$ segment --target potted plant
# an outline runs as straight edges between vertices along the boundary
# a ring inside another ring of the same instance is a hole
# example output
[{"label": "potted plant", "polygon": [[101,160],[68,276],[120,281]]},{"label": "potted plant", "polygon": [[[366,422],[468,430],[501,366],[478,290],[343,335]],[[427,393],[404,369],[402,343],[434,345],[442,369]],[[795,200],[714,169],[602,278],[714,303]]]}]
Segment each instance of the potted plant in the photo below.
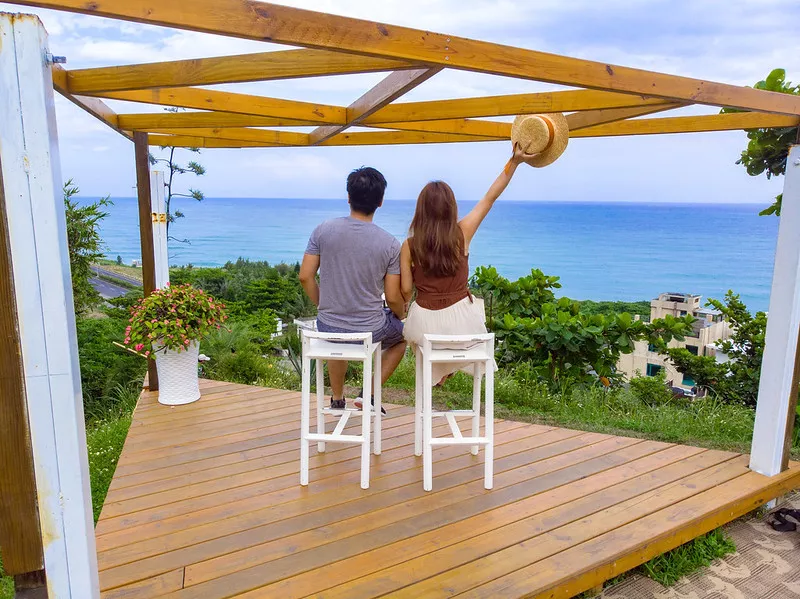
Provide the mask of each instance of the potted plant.
[{"label": "potted plant", "polygon": [[155,291],[132,306],[124,343],[147,356],[153,355],[157,366],[159,382],[159,402],[166,405],[178,405],[190,403],[199,399],[198,366],[199,342],[211,329],[218,329],[227,318],[224,304],[216,302],[212,297],[188,284],[173,286],[168,285]]}]

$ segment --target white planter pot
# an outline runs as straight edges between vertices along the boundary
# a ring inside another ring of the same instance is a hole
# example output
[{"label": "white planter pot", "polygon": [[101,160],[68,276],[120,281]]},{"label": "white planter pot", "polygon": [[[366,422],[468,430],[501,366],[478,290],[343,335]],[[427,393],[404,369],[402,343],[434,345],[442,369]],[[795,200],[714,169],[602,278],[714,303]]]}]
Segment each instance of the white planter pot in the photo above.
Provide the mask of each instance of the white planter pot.
[{"label": "white planter pot", "polygon": [[[158,349],[154,354],[158,373],[159,392],[158,402],[165,405],[181,405],[191,403],[199,399],[200,395],[198,376],[198,366],[199,342],[193,341],[186,350],[178,352],[173,350]],[[154,343],[154,350],[158,346]]]}]

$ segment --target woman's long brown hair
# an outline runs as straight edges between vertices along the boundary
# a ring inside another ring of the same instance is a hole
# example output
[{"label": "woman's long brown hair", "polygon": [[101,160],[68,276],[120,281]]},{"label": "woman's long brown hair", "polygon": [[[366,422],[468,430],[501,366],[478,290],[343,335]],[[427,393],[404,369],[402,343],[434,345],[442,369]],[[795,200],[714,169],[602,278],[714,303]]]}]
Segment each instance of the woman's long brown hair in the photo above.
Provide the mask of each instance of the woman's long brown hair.
[{"label": "woman's long brown hair", "polygon": [[458,211],[454,194],[449,185],[441,181],[434,181],[427,184],[419,194],[415,214],[410,227],[409,243],[413,259],[427,275],[438,277],[452,276],[456,273],[464,254],[464,236],[458,224]]}]

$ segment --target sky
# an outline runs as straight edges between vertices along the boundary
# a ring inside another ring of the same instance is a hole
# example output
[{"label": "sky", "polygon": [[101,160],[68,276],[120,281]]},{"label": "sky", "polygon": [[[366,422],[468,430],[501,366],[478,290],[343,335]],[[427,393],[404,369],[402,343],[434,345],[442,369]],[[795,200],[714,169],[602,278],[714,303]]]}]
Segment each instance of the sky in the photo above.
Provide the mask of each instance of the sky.
[{"label": "sky", "polygon": [[[789,80],[800,80],[800,36],[796,35],[800,3],[772,0],[605,0],[330,0],[285,0],[282,4],[518,46],[558,54],[739,85],[752,85],[778,66],[786,69]],[[537,201],[699,202],[768,204],[779,191],[783,181],[749,177],[736,161],[747,140],[743,131],[573,140],[560,160],[545,169],[521,168],[502,200]],[[440,178],[450,183],[460,201],[479,200],[510,155],[510,142],[368,147],[204,149],[199,157],[179,150],[181,160],[197,159],[207,168],[204,177],[184,176],[181,185],[200,189],[209,197],[344,198],[346,174],[364,164],[381,170],[388,180],[387,199],[414,199],[427,181]],[[38,13],[49,34],[51,53],[67,57],[67,69],[249,53],[285,49],[276,45],[0,3],[0,11]],[[56,101],[63,178],[72,178],[86,196],[132,197],[135,180],[132,144],[58,95]],[[220,86],[210,88],[346,106],[386,75],[380,73]],[[403,97],[403,102],[553,90],[559,87],[540,83],[464,72],[443,71]],[[158,112],[164,108],[108,100],[116,112]],[[692,107],[667,114],[716,113],[711,107]]]}]

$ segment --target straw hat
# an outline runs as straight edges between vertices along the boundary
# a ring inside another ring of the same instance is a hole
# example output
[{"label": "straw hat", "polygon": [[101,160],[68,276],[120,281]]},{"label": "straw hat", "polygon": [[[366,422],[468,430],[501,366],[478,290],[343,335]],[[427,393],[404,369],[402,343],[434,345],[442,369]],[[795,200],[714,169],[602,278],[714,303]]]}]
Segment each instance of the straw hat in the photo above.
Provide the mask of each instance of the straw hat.
[{"label": "straw hat", "polygon": [[544,167],[554,162],[566,149],[569,138],[569,127],[565,116],[559,112],[551,114],[521,115],[516,117],[512,125],[511,134],[511,139],[514,144],[518,143],[525,152],[538,154],[525,162],[535,167]]}]

